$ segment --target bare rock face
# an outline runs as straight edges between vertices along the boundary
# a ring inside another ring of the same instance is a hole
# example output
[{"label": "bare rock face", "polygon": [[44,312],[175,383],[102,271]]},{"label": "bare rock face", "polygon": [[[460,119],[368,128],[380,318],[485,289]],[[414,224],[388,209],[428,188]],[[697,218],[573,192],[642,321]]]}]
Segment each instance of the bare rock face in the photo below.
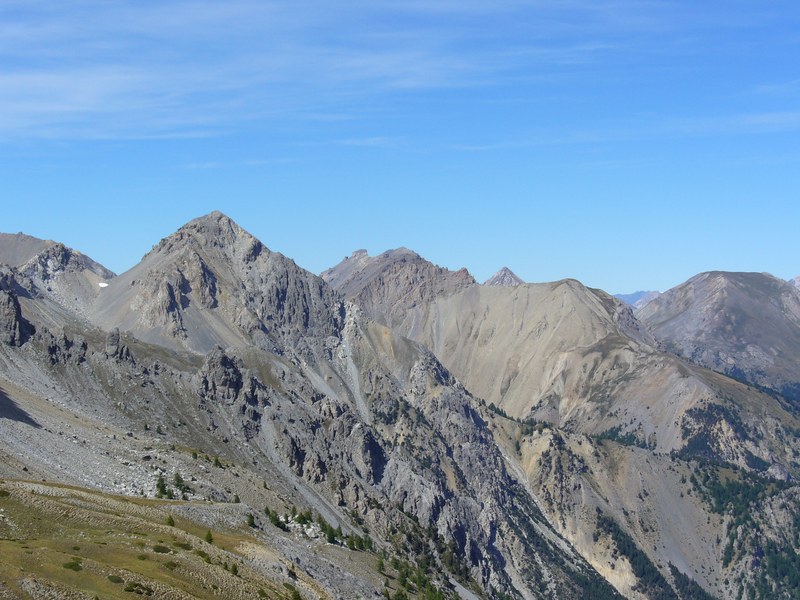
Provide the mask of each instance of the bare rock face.
[{"label": "bare rock face", "polygon": [[134,362],[132,355],[128,346],[123,343],[119,329],[115,328],[106,335],[105,350],[106,357],[113,358],[120,360]]},{"label": "bare rock face", "polygon": [[235,360],[226,355],[221,348],[217,347],[208,354],[203,368],[200,374],[198,389],[198,394],[203,398],[232,404],[241,393],[243,386],[243,376],[239,366]]},{"label": "bare rock face", "polygon": [[11,267],[19,267],[23,265],[31,259],[48,248],[53,242],[30,236],[20,232],[15,234],[0,233],[0,264],[5,264]]},{"label": "bare rock face", "polygon": [[12,269],[4,265],[0,269],[0,342],[12,346],[19,346],[23,344],[34,330],[31,324],[23,317],[18,295],[28,293],[18,282],[18,274]]}]

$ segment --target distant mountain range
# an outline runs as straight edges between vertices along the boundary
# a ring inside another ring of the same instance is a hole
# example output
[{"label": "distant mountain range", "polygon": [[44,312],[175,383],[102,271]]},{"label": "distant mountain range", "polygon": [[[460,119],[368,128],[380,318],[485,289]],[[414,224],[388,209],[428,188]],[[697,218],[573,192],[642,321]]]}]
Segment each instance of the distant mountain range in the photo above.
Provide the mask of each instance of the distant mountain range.
[{"label": "distant mountain range", "polygon": [[574,280],[527,284],[505,267],[481,286],[466,269],[451,272],[402,247],[373,257],[361,249],[317,277],[266,246],[219,211],[192,221],[160,242],[132,269],[118,276],[72,248],[20,234],[0,234],[0,593],[0,597],[127,597],[132,593],[175,598],[629,598],[633,599],[796,598],[799,594],[800,485],[800,288],[765,274],[712,272],[701,274],[645,303],[642,292],[619,299]]},{"label": "distant mountain range", "polygon": [[637,309],[643,306],[660,295],[660,292],[656,291],[639,291],[628,294],[614,294],[614,297],[631,306]]}]

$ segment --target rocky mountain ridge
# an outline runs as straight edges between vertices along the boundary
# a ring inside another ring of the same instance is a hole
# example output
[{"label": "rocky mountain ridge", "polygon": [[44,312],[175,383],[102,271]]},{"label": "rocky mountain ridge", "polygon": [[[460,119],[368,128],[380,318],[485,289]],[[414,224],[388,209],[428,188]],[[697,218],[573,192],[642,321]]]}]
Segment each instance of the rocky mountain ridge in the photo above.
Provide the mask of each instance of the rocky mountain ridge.
[{"label": "rocky mountain ridge", "polygon": [[[431,597],[464,595],[471,586],[481,595],[532,598],[589,594],[599,597],[618,597],[613,588],[556,532],[486,426],[488,408],[460,385],[427,349],[366,318],[357,306],[346,303],[321,280],[269,250],[223,215],[215,213],[192,222],[157,245],[137,267],[111,281],[90,309],[91,327],[77,320],[58,329],[26,308],[45,301],[32,295],[20,303],[12,285],[5,293],[19,302],[9,320],[28,323],[36,332],[20,344],[0,346],[0,370],[4,401],[2,478],[35,478],[129,495],[157,496],[170,487],[159,480],[181,472],[182,515],[200,520],[195,503],[240,501],[255,515],[265,504],[286,511],[291,504],[328,526],[329,544],[358,547],[367,535],[388,560],[416,574],[385,584],[396,592]],[[334,580],[319,576],[324,543],[302,551],[290,543],[294,568],[318,587],[315,597],[356,598],[379,596],[380,578],[357,571],[342,557],[337,564],[345,575]],[[200,456],[216,456],[209,464]]]},{"label": "rocky mountain ridge", "polygon": [[[429,347],[471,391],[490,402],[500,413],[527,423],[544,423],[599,439],[613,439],[628,447],[640,447],[652,453],[647,470],[656,478],[668,479],[678,457],[694,461],[730,464],[747,472],[756,469],[780,480],[797,473],[797,412],[784,400],[679,359],[659,349],[659,342],[626,306],[599,290],[591,290],[574,281],[524,285],[508,289],[472,285],[453,292],[443,292],[425,304],[403,307],[394,300],[407,292],[375,277],[358,279],[368,291],[350,288],[348,294],[382,298],[383,307],[395,307],[391,316],[397,330]],[[689,491],[673,487],[659,492],[667,504],[655,512],[661,515],[650,524],[632,524],[627,534],[659,564],[701,564],[711,588],[721,586],[728,565],[706,557],[724,552],[700,518],[692,523],[666,525],[669,504],[685,516],[694,510],[684,498]],[[562,530],[575,546],[585,548],[585,531],[594,529],[596,521],[580,509],[576,514],[567,510],[575,492],[557,485],[560,501],[552,503],[551,521],[573,525]],[[638,489],[639,506],[626,507],[626,501],[590,503],[619,522],[629,521],[629,514],[653,513],[643,489]],[[633,470],[623,487],[632,491],[642,484],[641,471]],[[606,486],[591,476],[591,483],[575,481],[571,490]],[[637,451],[617,450],[617,459],[643,466],[633,459]],[[655,539],[675,539],[673,551],[654,542],[651,532],[656,531]],[[695,558],[689,560],[681,548],[696,547]],[[590,560],[598,554],[595,546],[584,554]],[[579,508],[588,502],[584,493],[574,506]],[[754,541],[741,540],[743,550]],[[770,535],[777,537],[783,534],[774,529]],[[524,437],[516,441],[524,449]]]},{"label": "rocky mountain ridge", "polygon": [[[403,248],[372,257],[361,250],[318,278],[269,248],[217,211],[193,221],[158,243],[134,269],[113,278],[79,309],[12,265],[0,272],[0,490],[13,504],[0,517],[0,544],[33,527],[20,502],[41,493],[60,500],[39,507],[78,519],[62,502],[88,507],[112,503],[120,519],[139,500],[151,509],[144,535],[161,545],[167,534],[151,521],[168,513],[182,528],[177,544],[200,544],[216,579],[198,579],[191,595],[206,597],[223,584],[231,597],[404,598],[792,598],[800,584],[784,573],[797,557],[800,457],[798,416],[782,396],[764,392],[665,352],[628,305],[573,280],[510,286],[479,286],[467,271],[448,271]],[[80,560],[86,540],[71,550],[87,578],[115,577],[182,598],[169,569],[197,569],[175,546],[169,565],[153,556],[108,567],[91,554]],[[0,594],[31,594],[30,560],[14,553],[0,572]],[[48,563],[40,563],[36,581],[60,597],[78,597],[83,588]],[[70,500],[61,486],[78,486],[96,495]],[[85,278],[96,269],[85,263],[75,274]],[[29,545],[40,548],[57,542],[39,537]]]}]

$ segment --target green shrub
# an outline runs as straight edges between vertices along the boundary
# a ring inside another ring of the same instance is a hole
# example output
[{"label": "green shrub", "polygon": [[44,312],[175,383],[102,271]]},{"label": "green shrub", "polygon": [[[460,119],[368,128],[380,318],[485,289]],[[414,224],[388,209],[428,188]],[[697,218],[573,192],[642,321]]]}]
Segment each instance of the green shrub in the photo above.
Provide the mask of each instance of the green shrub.
[{"label": "green shrub", "polygon": [[152,596],[155,590],[139,583],[130,582],[132,583],[128,583],[124,589],[124,591],[134,593],[141,595]]},{"label": "green shrub", "polygon": [[157,545],[153,547],[154,552],[163,554],[167,554],[171,552],[170,548],[167,547],[162,545]]},{"label": "green shrub", "polygon": [[124,583],[124,579],[119,576],[115,575],[108,575],[108,580],[113,583],[118,584]]},{"label": "green shrub", "polygon": [[79,561],[70,561],[72,562],[65,563],[61,566],[66,569],[72,570],[76,572],[81,571],[82,567]]},{"label": "green shrub", "polygon": [[205,552],[201,550],[195,550],[195,553],[203,559],[206,563],[210,564],[211,562],[210,556]]}]

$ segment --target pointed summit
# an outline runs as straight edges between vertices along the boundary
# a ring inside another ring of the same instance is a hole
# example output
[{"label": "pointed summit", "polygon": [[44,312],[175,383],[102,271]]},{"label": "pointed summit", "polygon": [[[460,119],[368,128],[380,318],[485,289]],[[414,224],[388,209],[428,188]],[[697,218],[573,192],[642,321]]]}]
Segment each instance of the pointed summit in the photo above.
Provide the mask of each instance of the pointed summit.
[{"label": "pointed summit", "polygon": [[262,243],[226,215],[218,211],[214,211],[208,214],[192,220],[187,223],[171,235],[161,240],[153,249],[152,253],[172,253],[186,246],[202,247],[236,255],[240,254],[251,259],[258,255],[264,248]]},{"label": "pointed summit", "polygon": [[526,283],[507,267],[503,267],[489,279],[485,281],[483,285],[490,286],[496,286],[513,287]]},{"label": "pointed summit", "polygon": [[216,346],[242,346],[254,343],[268,349],[290,344],[295,338],[333,335],[338,330],[339,298],[319,277],[302,270],[291,260],[276,252],[272,252],[257,239],[224,214],[216,211],[189,222],[173,234],[163,239],[133,268],[109,283],[93,306],[94,321],[105,329],[120,328],[147,342],[204,353]]}]

